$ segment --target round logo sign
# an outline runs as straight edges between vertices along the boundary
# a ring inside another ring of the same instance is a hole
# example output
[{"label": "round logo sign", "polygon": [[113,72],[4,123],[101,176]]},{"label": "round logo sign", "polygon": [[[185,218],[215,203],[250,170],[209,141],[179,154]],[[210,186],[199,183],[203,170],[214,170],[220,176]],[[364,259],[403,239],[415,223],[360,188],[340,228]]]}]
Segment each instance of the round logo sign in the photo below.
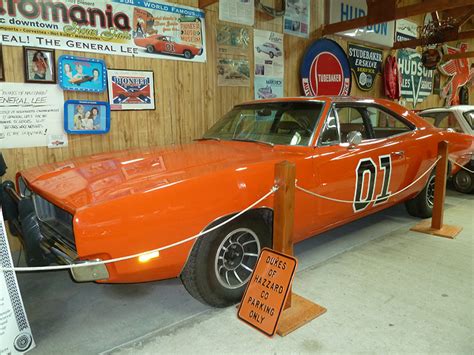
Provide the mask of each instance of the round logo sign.
[{"label": "round logo sign", "polygon": [[349,95],[351,87],[351,74],[349,61],[343,49],[334,41],[327,39],[319,39],[311,44],[304,56],[300,70],[304,94],[308,96],[328,95],[345,96]]}]

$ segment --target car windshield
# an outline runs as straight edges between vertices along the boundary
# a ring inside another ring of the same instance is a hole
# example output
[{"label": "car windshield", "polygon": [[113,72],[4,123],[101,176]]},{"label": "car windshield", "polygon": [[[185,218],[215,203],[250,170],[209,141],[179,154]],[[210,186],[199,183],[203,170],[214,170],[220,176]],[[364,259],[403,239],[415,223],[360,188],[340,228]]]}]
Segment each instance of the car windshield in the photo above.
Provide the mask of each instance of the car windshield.
[{"label": "car windshield", "polygon": [[473,111],[468,111],[463,113],[464,117],[470,126],[472,130],[473,128],[474,130],[474,109]]},{"label": "car windshield", "polygon": [[314,128],[319,119],[324,104],[320,102],[276,102],[274,103],[262,103],[243,105],[237,106],[223,117],[213,126],[208,131],[202,138],[207,139],[234,140],[252,141],[280,145],[307,146],[310,142]]}]

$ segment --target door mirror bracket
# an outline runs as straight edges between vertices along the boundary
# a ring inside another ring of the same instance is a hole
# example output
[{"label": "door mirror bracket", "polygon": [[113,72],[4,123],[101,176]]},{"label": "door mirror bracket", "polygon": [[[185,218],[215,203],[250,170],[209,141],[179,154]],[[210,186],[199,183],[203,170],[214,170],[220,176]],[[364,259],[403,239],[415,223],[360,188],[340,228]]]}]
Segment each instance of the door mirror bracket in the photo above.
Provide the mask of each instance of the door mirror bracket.
[{"label": "door mirror bracket", "polygon": [[356,148],[362,141],[362,134],[358,131],[352,131],[347,134],[347,142],[349,143],[349,147],[347,148],[351,149]]}]

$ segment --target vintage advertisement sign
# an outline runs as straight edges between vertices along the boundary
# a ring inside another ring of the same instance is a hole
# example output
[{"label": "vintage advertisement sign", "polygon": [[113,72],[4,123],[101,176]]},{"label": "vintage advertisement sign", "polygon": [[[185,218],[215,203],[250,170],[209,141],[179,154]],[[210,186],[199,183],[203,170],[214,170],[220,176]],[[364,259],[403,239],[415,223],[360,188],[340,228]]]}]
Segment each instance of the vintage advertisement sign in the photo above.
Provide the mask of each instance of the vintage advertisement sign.
[{"label": "vintage advertisement sign", "polygon": [[283,80],[282,78],[260,77],[256,77],[254,82],[255,90],[255,99],[264,99],[279,98],[284,96]]},{"label": "vintage advertisement sign", "polygon": [[421,60],[421,54],[414,50],[402,49],[404,50],[398,50],[397,55],[398,65],[401,77],[401,97],[406,99],[409,102],[413,102],[413,107],[414,107],[432,93],[433,79],[433,70],[429,70],[424,67]]},{"label": "vintage advertisement sign", "polygon": [[[459,92],[460,88],[468,82],[470,78],[470,70],[468,58],[459,58],[455,59],[451,59],[445,63],[439,65],[439,69],[442,74],[449,76],[449,78],[441,92],[441,96],[446,99],[447,105],[455,105],[460,103]],[[447,54],[452,54],[463,53],[467,51],[468,47],[468,43],[461,43],[458,48],[447,46],[446,48]]]},{"label": "vintage advertisement sign", "polygon": [[301,37],[307,38],[309,37],[310,21],[310,0],[286,0],[286,8],[284,18],[284,33]]},{"label": "vintage advertisement sign", "polygon": [[155,110],[154,78],[153,71],[144,71],[122,70],[110,69],[107,71],[108,81],[108,91],[110,107],[111,110]]},{"label": "vintage advertisement sign", "polygon": [[262,76],[283,77],[284,73],[284,63],[283,40],[283,34],[275,32],[255,29],[254,32],[254,47],[255,69],[255,76]]},{"label": "vintage advertisement sign", "polygon": [[[0,354],[22,354],[34,348],[35,344],[23,304],[15,272],[13,271],[0,271]],[[1,204],[0,206],[0,267],[5,268],[12,268],[14,265],[11,256],[7,238]]]},{"label": "vintage advertisement sign", "polygon": [[396,25],[395,40],[397,42],[415,39],[418,37],[418,25],[415,23],[411,21],[404,19],[400,19],[396,21]]},{"label": "vintage advertisement sign", "polygon": [[143,0],[101,0],[21,1],[8,0],[0,2],[0,33],[0,42],[6,45],[29,46],[99,53],[106,55],[119,55],[202,62],[206,62],[204,12],[195,8],[159,2]]},{"label": "vintage advertisement sign", "polygon": [[351,86],[351,73],[349,61],[343,49],[334,41],[322,38],[312,43],[304,55],[300,70],[301,79],[304,93],[306,96],[329,95],[333,95],[346,96],[350,94]]},{"label": "vintage advertisement sign", "polygon": [[350,43],[348,45],[348,56],[351,68],[358,86],[361,90],[368,91],[373,87],[377,75],[381,75],[381,71],[383,55],[383,51],[378,49]]},{"label": "vintage advertisement sign", "polygon": [[218,86],[233,86],[250,87],[250,63],[248,59],[244,59],[240,58],[239,59],[227,58],[218,58],[217,68],[218,70]]},{"label": "vintage advertisement sign", "polygon": [[[57,85],[43,84],[33,84],[3,83],[0,87],[0,148],[15,148],[45,146],[59,147],[63,147],[67,146],[67,137],[64,131],[63,124],[63,109],[64,99],[63,92]],[[56,137],[51,140],[51,136]]]},{"label": "vintage advertisement sign", "polygon": [[[338,33],[340,35],[349,37],[353,40],[358,40],[376,44],[383,47],[393,47],[394,31],[395,26],[393,21],[389,22],[376,24],[365,27]],[[332,0],[328,2],[329,4],[329,23],[335,23],[342,22],[361,17],[366,16],[368,12],[366,0]]]},{"label": "vintage advertisement sign", "polygon": [[297,265],[297,261],[294,257],[279,253],[267,248],[262,249],[262,250],[254,270],[249,281],[238,310],[238,317],[245,322],[255,328],[270,336],[275,334],[283,307],[292,283]]}]

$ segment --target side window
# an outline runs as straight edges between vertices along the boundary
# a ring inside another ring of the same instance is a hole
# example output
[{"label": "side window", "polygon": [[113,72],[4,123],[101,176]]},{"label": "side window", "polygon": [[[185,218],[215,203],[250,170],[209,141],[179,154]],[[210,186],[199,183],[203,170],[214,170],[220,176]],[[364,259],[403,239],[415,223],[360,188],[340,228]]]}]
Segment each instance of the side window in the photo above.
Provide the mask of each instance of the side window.
[{"label": "side window", "polygon": [[339,121],[340,128],[341,142],[347,142],[347,134],[352,131],[359,131],[362,135],[363,139],[369,139],[369,133],[367,129],[361,112],[357,108],[351,107],[340,107],[335,109],[336,110]]},{"label": "side window", "polygon": [[370,122],[372,126],[374,134],[374,138],[384,138],[413,130],[410,126],[398,118],[380,109],[373,107],[368,107],[367,110],[369,117]]},{"label": "side window", "polygon": [[337,124],[337,119],[333,109],[331,109],[326,119],[319,141],[319,146],[326,146],[335,144],[339,144],[340,142],[339,132]]}]

